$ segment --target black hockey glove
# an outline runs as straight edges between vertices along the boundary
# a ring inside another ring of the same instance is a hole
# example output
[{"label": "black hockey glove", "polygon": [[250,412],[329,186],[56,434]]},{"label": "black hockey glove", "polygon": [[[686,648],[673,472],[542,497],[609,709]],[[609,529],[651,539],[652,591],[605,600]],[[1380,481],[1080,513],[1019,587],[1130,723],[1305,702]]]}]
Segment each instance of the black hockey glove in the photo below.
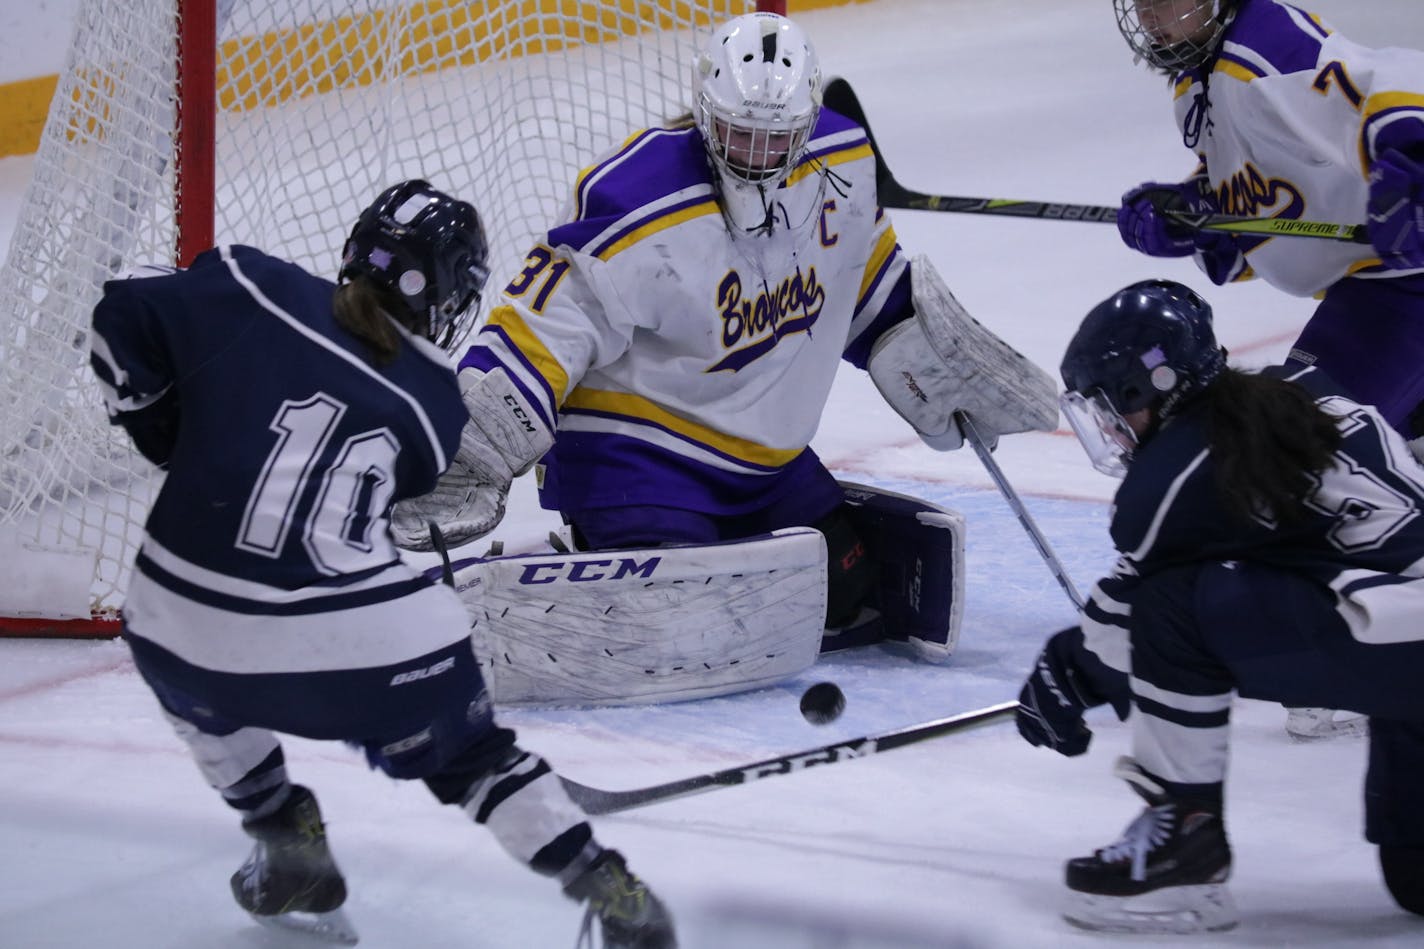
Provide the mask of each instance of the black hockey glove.
[{"label": "black hockey glove", "polygon": [[1077,626],[1053,635],[1045,645],[1021,691],[1016,716],[1016,725],[1021,736],[1032,745],[1049,747],[1066,756],[1078,756],[1088,749],[1093,734],[1084,721],[1084,710],[1101,703],[1081,675],[1074,657],[1075,648],[1081,648],[1082,633]]}]

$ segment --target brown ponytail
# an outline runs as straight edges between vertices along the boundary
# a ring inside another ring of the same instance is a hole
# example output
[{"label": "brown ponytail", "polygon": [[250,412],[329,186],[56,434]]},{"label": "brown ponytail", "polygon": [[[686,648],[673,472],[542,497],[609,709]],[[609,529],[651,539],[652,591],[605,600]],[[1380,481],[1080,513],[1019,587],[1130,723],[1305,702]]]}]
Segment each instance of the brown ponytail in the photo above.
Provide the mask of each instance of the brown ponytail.
[{"label": "brown ponytail", "polygon": [[408,313],[407,305],[393,292],[362,276],[358,276],[338,286],[333,301],[333,314],[337,324],[355,336],[365,344],[372,362],[378,365],[388,364],[398,355],[402,338],[390,319]]}]

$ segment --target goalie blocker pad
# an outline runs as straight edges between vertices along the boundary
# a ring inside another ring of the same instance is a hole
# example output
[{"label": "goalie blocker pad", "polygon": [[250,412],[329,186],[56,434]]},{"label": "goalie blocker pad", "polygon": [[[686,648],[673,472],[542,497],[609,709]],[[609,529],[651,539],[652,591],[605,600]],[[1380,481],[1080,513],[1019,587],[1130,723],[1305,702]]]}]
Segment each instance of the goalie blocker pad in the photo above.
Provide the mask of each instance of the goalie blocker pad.
[{"label": "goalie blocker pad", "polygon": [[1057,427],[1059,412],[1055,379],[971,317],[957,301],[927,257],[917,255],[910,264],[915,316],[888,329],[875,343],[866,367],[877,389],[896,412],[906,419],[932,448],[943,451],[960,448],[964,440],[953,417],[955,411],[968,412],[986,438],[1031,430],[1052,431]]},{"label": "goalie blocker pad", "polygon": [[961,514],[915,498],[852,482],[840,482],[845,494],[844,507],[880,572],[867,610],[847,628],[827,631],[823,652],[884,640],[906,642],[918,658],[935,663],[947,662],[956,647],[960,633],[964,596],[964,520]]},{"label": "goalie blocker pad", "polygon": [[826,613],[827,555],[823,535],[811,528],[790,528],[755,538],[717,544],[539,554],[464,560],[452,564],[454,587],[471,612],[473,645],[495,702],[504,705],[632,705],[697,699],[765,687],[800,673],[817,661]]}]

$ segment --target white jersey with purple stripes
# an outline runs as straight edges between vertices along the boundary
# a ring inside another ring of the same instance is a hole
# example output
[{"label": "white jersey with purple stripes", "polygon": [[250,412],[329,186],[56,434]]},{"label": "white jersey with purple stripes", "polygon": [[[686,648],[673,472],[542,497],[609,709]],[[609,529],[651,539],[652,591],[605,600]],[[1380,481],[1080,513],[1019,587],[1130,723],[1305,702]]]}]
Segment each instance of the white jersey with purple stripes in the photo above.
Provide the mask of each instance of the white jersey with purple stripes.
[{"label": "white jersey with purple stripes", "polygon": [[[1276,0],[1246,0],[1226,32],[1220,54],[1202,67],[1178,75],[1174,81],[1175,115],[1186,146],[1199,154],[1223,214],[1361,225],[1365,224],[1369,168],[1383,150],[1424,146],[1424,52],[1399,48],[1373,49],[1345,39],[1314,15]],[[1260,277],[1290,294],[1314,295],[1344,277],[1395,277],[1424,271],[1385,271],[1371,245],[1329,241],[1238,236],[1238,244],[1247,252],[1232,278]]]},{"label": "white jersey with purple stripes", "polygon": [[460,365],[506,370],[558,435],[542,469],[543,506],[568,511],[652,503],[718,514],[754,509],[775,479],[808,450],[841,358],[863,368],[874,340],[888,327],[911,315],[908,263],[876,198],[874,160],[864,130],[836,113],[824,110],[804,152],[785,183],[769,191],[757,226],[744,227],[727,216],[699,133],[692,125],[645,129],[580,174],[566,214],[529,253]]}]

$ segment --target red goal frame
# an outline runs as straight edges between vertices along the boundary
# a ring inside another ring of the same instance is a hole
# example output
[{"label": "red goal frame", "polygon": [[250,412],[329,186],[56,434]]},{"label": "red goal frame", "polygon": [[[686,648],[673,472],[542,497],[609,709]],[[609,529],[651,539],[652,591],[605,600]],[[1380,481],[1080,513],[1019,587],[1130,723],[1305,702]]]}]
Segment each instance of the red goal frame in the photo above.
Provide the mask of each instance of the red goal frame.
[{"label": "red goal frame", "polygon": [[[175,76],[177,126],[174,136],[174,209],[176,229],[175,260],[182,267],[215,243],[214,195],[216,186],[216,118],[218,111],[218,30],[215,0],[177,0],[177,29],[181,53]],[[0,637],[99,639],[119,637],[122,627],[121,618],[110,609],[89,618],[63,619],[0,616]],[[756,0],[755,10],[787,15],[788,0]]]}]

